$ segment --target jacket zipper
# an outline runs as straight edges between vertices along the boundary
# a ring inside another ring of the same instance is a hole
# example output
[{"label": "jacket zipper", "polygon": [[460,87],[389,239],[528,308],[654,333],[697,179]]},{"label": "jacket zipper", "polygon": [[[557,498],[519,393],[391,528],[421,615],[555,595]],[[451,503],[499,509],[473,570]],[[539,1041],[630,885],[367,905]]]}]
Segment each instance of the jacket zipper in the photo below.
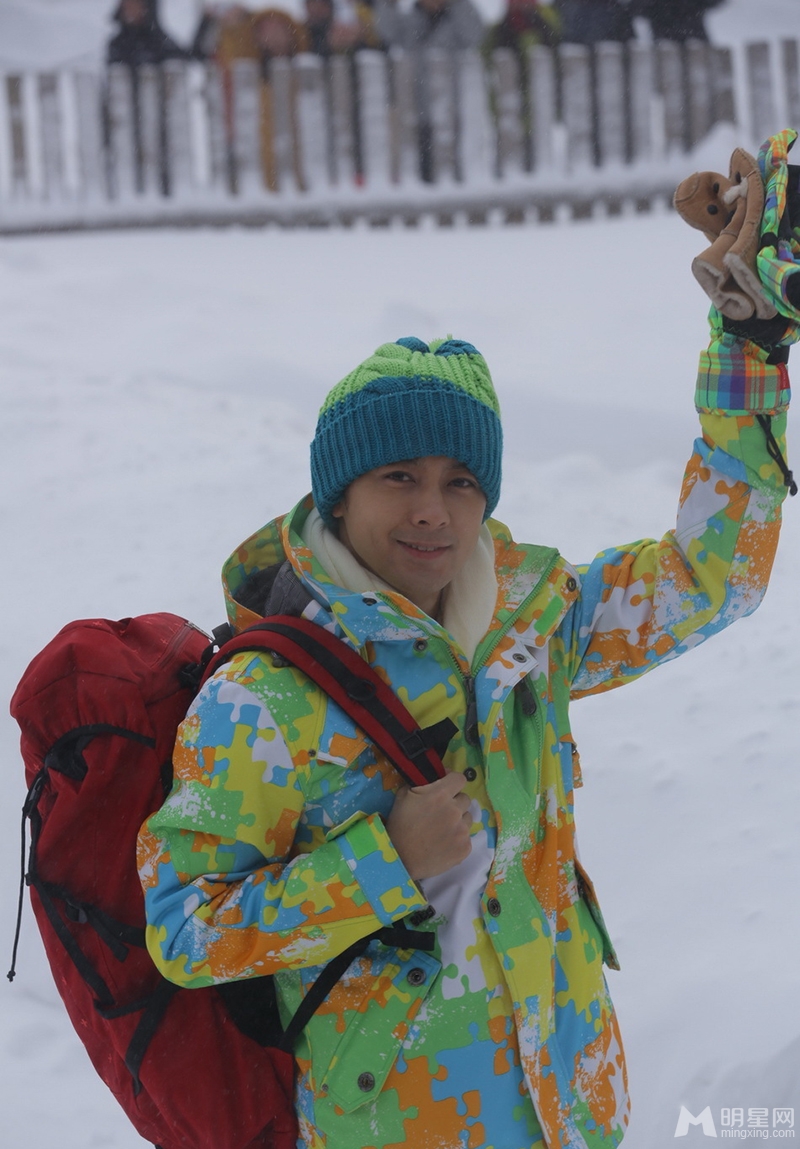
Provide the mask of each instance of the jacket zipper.
[{"label": "jacket zipper", "polygon": [[477,706],[475,686],[475,680],[471,673],[462,676],[467,702],[464,731],[465,740],[469,746],[479,746],[480,742],[477,717]]},{"label": "jacket zipper", "polygon": [[[475,685],[475,677],[471,671],[465,674],[448,644],[448,651],[463,684],[467,703],[464,731],[466,744],[473,746],[480,746]],[[557,551],[551,561],[543,572],[536,585],[510,617],[482,658],[480,667],[486,663],[496,647],[522,612],[530,599],[536,595],[561,556]],[[538,707],[534,714],[538,723]]]}]

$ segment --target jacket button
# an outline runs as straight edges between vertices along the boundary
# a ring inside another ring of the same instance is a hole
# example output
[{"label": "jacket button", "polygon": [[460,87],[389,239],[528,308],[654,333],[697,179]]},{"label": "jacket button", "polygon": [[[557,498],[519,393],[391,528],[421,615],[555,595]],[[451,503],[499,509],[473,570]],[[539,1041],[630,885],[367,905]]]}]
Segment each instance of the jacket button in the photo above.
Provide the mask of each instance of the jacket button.
[{"label": "jacket button", "polygon": [[514,660],[520,663],[526,662],[527,660],[526,656],[520,652],[516,652],[512,656]]},{"label": "jacket button", "polygon": [[477,770],[473,767],[469,766],[464,771],[464,776],[466,780],[470,782],[474,781],[477,777]]},{"label": "jacket button", "polygon": [[425,970],[419,967],[414,967],[408,972],[407,979],[410,985],[417,986],[422,985],[426,979],[426,975]]},{"label": "jacket button", "polygon": [[501,902],[495,897],[489,897],[487,904],[487,909],[489,914],[493,917],[498,917],[501,912]]},{"label": "jacket button", "polygon": [[370,1092],[374,1089],[375,1083],[375,1079],[373,1074],[369,1072],[365,1072],[360,1074],[357,1080],[358,1088],[363,1092]]},{"label": "jacket button", "polygon": [[577,583],[574,577],[570,576],[566,581],[566,587],[569,592],[574,592],[577,588]]},{"label": "jacket button", "polygon": [[421,653],[427,650],[428,644],[427,640],[423,639],[418,639],[413,643],[413,648],[416,652]]},{"label": "jacket button", "polygon": [[368,595],[364,595],[362,599],[363,604],[367,606],[372,606],[377,604],[377,600],[375,597]]}]

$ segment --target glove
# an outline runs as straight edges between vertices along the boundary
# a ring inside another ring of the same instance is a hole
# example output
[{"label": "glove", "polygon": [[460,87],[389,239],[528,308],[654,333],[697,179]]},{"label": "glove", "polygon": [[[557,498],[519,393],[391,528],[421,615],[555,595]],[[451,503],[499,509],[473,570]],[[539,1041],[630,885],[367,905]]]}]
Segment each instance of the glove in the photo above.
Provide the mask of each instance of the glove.
[{"label": "glove", "polygon": [[[798,133],[788,130],[768,139],[761,149],[757,161],[741,148],[732,153],[729,178],[713,172],[697,173],[683,181],[675,193],[674,205],[684,220],[703,231],[712,244],[692,262],[692,270],[719,312],[724,330],[771,350],[794,341],[800,313],[800,192],[798,188],[799,169],[788,165],[788,153]],[[712,328],[718,326],[712,310]]]},{"label": "glove", "polygon": [[758,318],[767,319],[775,315],[775,308],[769,301],[759,281],[756,263],[764,203],[764,185],[755,159],[740,147],[731,156],[729,177],[713,172],[696,173],[683,181],[675,191],[674,206],[684,220],[705,234],[711,245],[692,261],[692,272],[719,312],[736,320],[746,320],[755,314]]}]

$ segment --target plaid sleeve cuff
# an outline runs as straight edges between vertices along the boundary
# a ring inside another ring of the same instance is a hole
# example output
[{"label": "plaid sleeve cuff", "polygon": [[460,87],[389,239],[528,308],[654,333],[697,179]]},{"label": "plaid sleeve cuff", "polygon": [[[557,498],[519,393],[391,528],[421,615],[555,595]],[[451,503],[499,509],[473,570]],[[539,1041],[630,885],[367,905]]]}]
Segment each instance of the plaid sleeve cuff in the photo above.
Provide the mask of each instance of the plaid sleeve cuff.
[{"label": "plaid sleeve cuff", "polygon": [[711,341],[708,349],[700,355],[695,403],[699,411],[720,411],[730,414],[777,413],[786,409],[789,403],[790,391],[788,372],[785,364],[767,364],[768,353],[754,343],[726,333]]}]

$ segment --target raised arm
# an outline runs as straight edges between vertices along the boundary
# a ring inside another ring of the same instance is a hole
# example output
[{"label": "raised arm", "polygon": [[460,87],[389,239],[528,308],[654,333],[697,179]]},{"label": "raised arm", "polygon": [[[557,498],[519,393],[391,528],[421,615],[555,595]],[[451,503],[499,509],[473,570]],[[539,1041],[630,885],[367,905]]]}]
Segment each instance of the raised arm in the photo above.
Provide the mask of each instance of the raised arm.
[{"label": "raised arm", "polygon": [[702,431],[686,470],[675,529],[658,541],[649,539],[603,552],[579,571],[583,588],[565,661],[574,696],[603,691],[632,680],[663,661],[671,659],[755,609],[765,593],[778,539],[782,502],[793,483],[786,463],[785,426],[790,393],[787,365],[789,345],[798,338],[800,266],[800,218],[793,232],[787,205],[787,154],[795,133],[784,133],[768,142],[758,157],[766,188],[757,271],[773,318],[732,321],[712,307],[710,347],[700,356],[696,396]]}]

